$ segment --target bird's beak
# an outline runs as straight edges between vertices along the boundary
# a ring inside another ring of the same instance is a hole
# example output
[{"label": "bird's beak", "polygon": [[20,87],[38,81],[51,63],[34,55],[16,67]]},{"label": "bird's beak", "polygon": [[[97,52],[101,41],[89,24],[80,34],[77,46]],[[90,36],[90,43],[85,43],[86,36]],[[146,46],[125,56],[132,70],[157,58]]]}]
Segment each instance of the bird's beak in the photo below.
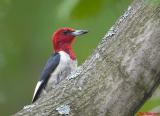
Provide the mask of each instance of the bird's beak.
[{"label": "bird's beak", "polygon": [[82,35],[88,33],[88,30],[76,30],[72,32],[73,37],[74,36],[77,36]]}]

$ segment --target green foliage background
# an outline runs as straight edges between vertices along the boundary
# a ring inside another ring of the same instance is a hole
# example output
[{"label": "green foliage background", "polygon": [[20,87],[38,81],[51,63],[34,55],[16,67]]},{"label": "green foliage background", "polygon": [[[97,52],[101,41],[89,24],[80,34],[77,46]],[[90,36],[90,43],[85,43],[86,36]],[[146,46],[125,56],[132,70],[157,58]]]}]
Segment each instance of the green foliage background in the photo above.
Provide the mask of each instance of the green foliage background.
[{"label": "green foliage background", "polygon": [[[92,53],[98,43],[105,34],[108,29],[112,26],[116,20],[125,10],[131,2],[131,0],[0,0],[0,116],[7,116],[16,112],[21,109],[25,105],[30,104],[34,88],[45,63],[49,56],[51,55],[53,47],[52,48],[51,38],[53,33],[57,28],[64,27],[71,27],[77,29],[88,29],[89,33],[81,38],[77,38],[77,40],[74,46],[74,49],[76,53],[79,64],[83,63],[88,56]],[[153,104],[150,108],[151,100],[146,106],[142,108],[142,111],[150,110],[159,104],[160,99],[157,97],[153,100]]]}]

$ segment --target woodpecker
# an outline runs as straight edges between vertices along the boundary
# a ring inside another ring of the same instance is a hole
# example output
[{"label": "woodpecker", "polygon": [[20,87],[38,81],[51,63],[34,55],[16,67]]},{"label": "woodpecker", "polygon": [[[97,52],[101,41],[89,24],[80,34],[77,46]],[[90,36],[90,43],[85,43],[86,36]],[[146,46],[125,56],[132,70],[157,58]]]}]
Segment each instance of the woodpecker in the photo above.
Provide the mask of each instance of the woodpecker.
[{"label": "woodpecker", "polygon": [[36,101],[40,96],[45,94],[52,89],[54,89],[56,85],[60,82],[66,77],[73,71],[76,69],[77,65],[76,55],[75,54],[72,48],[73,43],[74,43],[76,35],[77,36],[82,35],[88,32],[87,30],[77,30],[70,28],[61,28],[54,32],[52,39],[52,42],[54,51],[48,60],[42,72],[39,80],[35,88],[34,95],[33,93],[32,103]]}]

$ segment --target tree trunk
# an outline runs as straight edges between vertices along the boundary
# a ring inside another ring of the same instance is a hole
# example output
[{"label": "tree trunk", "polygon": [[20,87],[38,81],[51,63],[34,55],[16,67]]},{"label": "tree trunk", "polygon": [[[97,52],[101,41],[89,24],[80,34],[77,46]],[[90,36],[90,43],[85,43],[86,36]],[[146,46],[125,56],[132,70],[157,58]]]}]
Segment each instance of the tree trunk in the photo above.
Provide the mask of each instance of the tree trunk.
[{"label": "tree trunk", "polygon": [[69,116],[129,116],[134,115],[137,111],[152,94],[156,88],[160,83],[160,2],[157,0],[134,0],[133,2],[126,12],[119,19],[115,24],[109,31],[102,40],[99,44],[94,52],[77,71],[72,74],[59,84],[55,89],[51,91],[48,95],[41,98],[34,104],[26,107],[14,115],[17,116],[46,116],[55,115],[53,116],[69,114]]}]

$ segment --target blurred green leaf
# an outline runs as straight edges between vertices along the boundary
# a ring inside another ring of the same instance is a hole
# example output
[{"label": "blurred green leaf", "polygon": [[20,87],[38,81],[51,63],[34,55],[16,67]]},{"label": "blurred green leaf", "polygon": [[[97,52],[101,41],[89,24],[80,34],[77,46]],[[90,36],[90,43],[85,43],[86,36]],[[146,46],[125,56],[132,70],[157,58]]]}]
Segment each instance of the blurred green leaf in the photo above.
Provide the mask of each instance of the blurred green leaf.
[{"label": "blurred green leaf", "polygon": [[62,20],[65,19],[69,19],[70,16],[72,11],[73,11],[77,4],[79,4],[80,0],[65,0],[61,1],[60,5],[58,7],[57,11],[57,15],[58,19]]},{"label": "blurred green leaf", "polygon": [[95,16],[102,8],[103,6],[104,0],[63,0],[58,8],[58,18],[62,20],[65,19],[75,18],[76,19],[86,18],[91,16]]},{"label": "blurred green leaf", "polygon": [[70,17],[71,15],[71,18],[81,19],[82,18],[86,18],[91,16],[95,16],[98,12],[102,10],[103,5],[104,1],[102,0],[80,0],[80,1],[75,7],[72,11]]}]

